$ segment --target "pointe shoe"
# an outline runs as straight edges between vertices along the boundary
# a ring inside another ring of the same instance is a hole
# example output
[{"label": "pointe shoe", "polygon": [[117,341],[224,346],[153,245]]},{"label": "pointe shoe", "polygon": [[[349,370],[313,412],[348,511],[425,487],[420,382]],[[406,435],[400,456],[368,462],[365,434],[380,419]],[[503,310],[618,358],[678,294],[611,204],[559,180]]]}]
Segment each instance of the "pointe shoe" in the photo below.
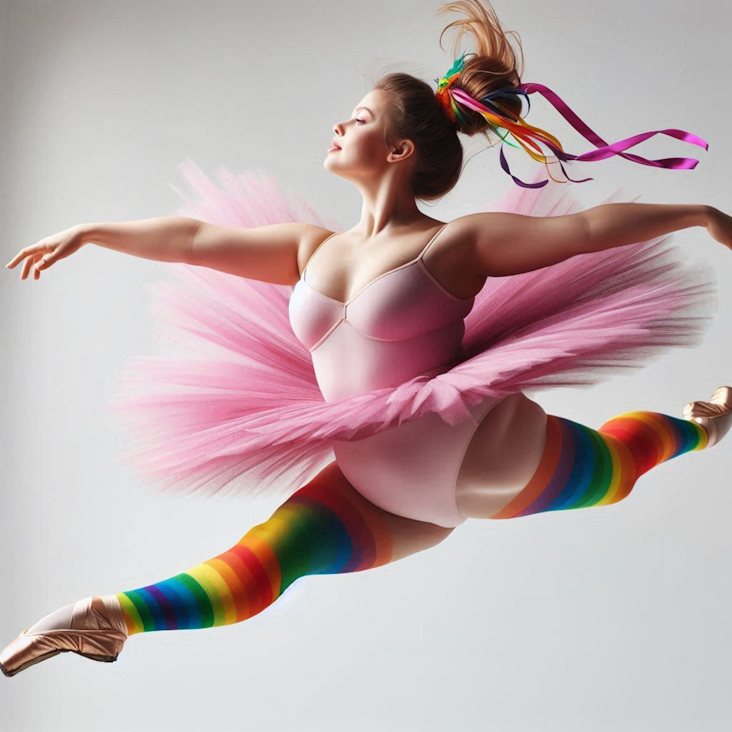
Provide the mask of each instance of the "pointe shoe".
[{"label": "pointe shoe", "polygon": [[708,447],[714,445],[724,437],[732,426],[732,386],[720,386],[713,393],[709,402],[697,401],[687,403],[682,411],[685,419],[696,421],[706,430],[709,436]]},{"label": "pointe shoe", "polygon": [[0,653],[0,669],[7,676],[13,676],[28,667],[63,652],[70,651],[97,661],[112,662],[116,660],[128,636],[128,632],[119,600],[113,595],[87,597],[68,607],[70,620],[67,627],[48,628],[43,626],[53,625],[53,619],[48,616],[20,634]]}]

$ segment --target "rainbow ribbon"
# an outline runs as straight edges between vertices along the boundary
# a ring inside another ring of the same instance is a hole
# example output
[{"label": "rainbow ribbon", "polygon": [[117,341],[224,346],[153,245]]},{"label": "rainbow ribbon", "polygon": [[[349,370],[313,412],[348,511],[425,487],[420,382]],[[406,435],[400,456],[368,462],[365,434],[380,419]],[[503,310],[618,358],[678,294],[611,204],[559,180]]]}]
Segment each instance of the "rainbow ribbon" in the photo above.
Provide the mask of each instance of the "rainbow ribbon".
[{"label": "rainbow ribbon", "polygon": [[[477,100],[459,88],[451,88],[463,68],[465,53],[453,65],[446,75],[438,80],[437,97],[451,119],[468,122],[459,105],[473,110],[482,115],[501,139],[500,160],[502,168],[512,177],[516,184],[526,188],[539,188],[545,186],[549,178],[556,182],[565,183],[554,178],[549,170],[547,157],[542,153],[537,141],[547,145],[559,160],[559,164],[567,180],[576,183],[586,182],[594,179],[573,180],[568,175],[561,161],[577,161],[594,162],[618,155],[634,162],[655,167],[671,169],[694,169],[700,160],[692,158],[667,158],[651,160],[624,151],[658,134],[663,134],[709,149],[708,143],[696,135],[679,129],[671,128],[640,133],[616,142],[609,144],[595,132],[554,92],[544,85],[536,83],[524,83],[518,86],[499,89]],[[509,94],[522,95],[528,103],[527,115],[530,110],[530,101],[528,95],[536,92],[541,93],[573,127],[597,148],[578,156],[566,152],[557,138],[546,131],[531,125],[509,111],[503,112],[501,106],[492,100]],[[509,133],[530,156],[547,167],[548,179],[532,184],[523,182],[511,173],[503,149],[503,143],[518,147],[507,140]],[[501,135],[500,129],[506,130],[506,135]]]}]

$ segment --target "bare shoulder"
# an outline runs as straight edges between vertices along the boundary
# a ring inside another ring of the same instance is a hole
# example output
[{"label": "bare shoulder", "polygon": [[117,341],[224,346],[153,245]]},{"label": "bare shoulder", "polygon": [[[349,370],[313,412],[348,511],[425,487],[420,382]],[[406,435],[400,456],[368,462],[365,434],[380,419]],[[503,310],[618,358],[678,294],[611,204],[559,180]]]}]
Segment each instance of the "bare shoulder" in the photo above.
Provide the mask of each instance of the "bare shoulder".
[{"label": "bare shoulder", "polygon": [[488,243],[505,240],[507,236],[518,234],[545,218],[541,217],[510,212],[498,211],[494,212],[479,212],[464,215],[449,223],[454,228],[454,232],[466,242],[468,247],[472,246],[475,251],[482,245],[484,246]]},{"label": "bare shoulder", "polygon": [[480,223],[477,217],[481,214],[468,214],[466,215],[457,217],[449,221],[445,227],[440,237],[444,239],[449,240],[450,244],[445,243],[445,247],[449,249],[453,248],[457,248],[462,250],[470,248],[471,242],[475,241],[477,232],[480,228]]},{"label": "bare shoulder", "polygon": [[476,266],[476,247],[478,223],[472,220],[472,214],[450,220],[436,238],[425,259],[425,264],[437,280],[449,292],[461,299],[468,299],[477,295],[485,284],[486,278]]},{"label": "bare shoulder", "polygon": [[[449,222],[450,236],[456,240],[463,242],[462,246],[467,249],[474,248],[480,239],[492,232],[498,235],[501,229],[510,225],[512,215],[501,212],[477,212],[458,217]],[[461,246],[457,242],[455,246]]]},{"label": "bare shoulder", "polygon": [[301,232],[297,258],[298,260],[298,270],[301,274],[303,269],[314,252],[323,241],[329,236],[334,233],[334,231],[318,225],[301,223]]}]

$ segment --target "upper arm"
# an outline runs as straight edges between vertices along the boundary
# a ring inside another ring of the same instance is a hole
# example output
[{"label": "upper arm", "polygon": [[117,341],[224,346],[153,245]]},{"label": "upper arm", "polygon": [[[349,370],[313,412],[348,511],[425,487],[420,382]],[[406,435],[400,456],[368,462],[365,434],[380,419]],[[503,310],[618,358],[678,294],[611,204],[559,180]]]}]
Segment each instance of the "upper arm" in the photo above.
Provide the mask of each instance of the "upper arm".
[{"label": "upper arm", "polygon": [[248,278],[277,284],[292,285],[299,279],[300,271],[298,263],[300,250],[307,246],[316,233],[325,231],[322,227],[303,223],[284,223],[248,228],[225,227],[203,222],[193,240],[189,256],[188,263],[207,267]]},{"label": "upper arm", "polygon": [[565,215],[542,217],[500,212],[486,212],[463,217],[469,220],[475,248],[474,254],[477,268],[485,276],[506,276],[530,271],[563,261],[573,256],[590,251],[589,225],[584,212]]}]

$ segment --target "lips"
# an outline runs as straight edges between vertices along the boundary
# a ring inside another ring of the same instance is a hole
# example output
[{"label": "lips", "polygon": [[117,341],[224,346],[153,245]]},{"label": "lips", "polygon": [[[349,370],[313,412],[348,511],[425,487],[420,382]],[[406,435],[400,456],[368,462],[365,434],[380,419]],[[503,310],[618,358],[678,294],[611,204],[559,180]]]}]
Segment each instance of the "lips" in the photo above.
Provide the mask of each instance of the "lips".
[{"label": "lips", "polygon": [[331,143],[331,147],[334,148],[341,149],[341,146],[336,143],[334,139]]}]

